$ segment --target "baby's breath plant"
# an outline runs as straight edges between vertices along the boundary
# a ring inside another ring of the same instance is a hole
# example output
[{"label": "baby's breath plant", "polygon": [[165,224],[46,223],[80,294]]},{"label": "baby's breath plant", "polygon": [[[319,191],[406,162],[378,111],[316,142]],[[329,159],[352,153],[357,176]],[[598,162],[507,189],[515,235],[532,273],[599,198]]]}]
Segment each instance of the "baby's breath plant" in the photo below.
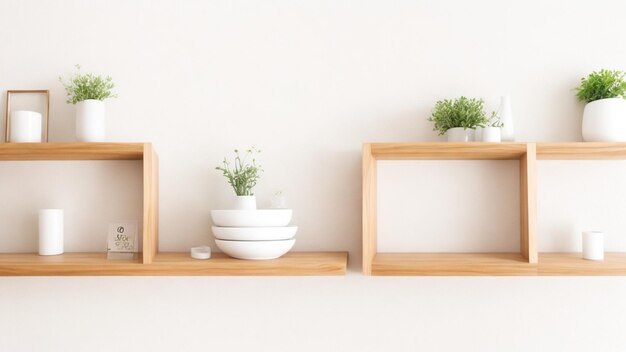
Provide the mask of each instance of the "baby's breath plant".
[{"label": "baby's breath plant", "polygon": [[235,154],[235,158],[232,165],[225,157],[222,166],[215,167],[217,170],[222,171],[223,175],[227,178],[229,183],[233,188],[237,196],[249,196],[253,195],[252,190],[260,177],[260,172],[262,172],[261,166],[256,164],[256,160],[253,155],[255,153],[259,153],[261,152],[253,147],[245,151],[247,152],[245,154],[242,158],[238,149],[234,150]]},{"label": "baby's breath plant", "polygon": [[467,129],[479,127],[484,127],[488,122],[484,108],[484,103],[483,99],[467,98],[463,96],[457,99],[445,99],[437,102],[431,116],[428,120],[434,123],[433,131],[438,131],[439,135],[444,135],[448,129],[460,127]]},{"label": "baby's breath plant", "polygon": [[99,100],[103,100],[116,97],[112,92],[114,85],[110,76],[105,77],[88,73],[82,73],[80,70],[80,65],[76,65],[77,73],[69,78],[69,81],[65,82],[62,77],[59,77],[59,81],[63,84],[67,94],[67,103],[75,104],[81,101],[90,99]]},{"label": "baby's breath plant", "polygon": [[603,70],[593,72],[586,77],[582,77],[580,86],[576,88],[576,95],[579,101],[588,103],[596,100],[620,97],[626,99],[626,81],[624,77],[626,73],[618,70],[611,70],[601,69]]}]

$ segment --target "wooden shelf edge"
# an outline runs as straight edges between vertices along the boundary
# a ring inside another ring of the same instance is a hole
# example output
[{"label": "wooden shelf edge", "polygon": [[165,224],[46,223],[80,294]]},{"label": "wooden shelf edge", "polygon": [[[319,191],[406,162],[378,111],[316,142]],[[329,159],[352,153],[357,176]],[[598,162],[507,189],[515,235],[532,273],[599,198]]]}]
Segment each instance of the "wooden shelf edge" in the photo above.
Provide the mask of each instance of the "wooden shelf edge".
[{"label": "wooden shelf edge", "polygon": [[605,253],[605,259],[601,261],[584,260],[580,252],[569,253],[540,253],[538,270],[540,275],[545,276],[626,276],[626,253],[619,253],[611,252]]},{"label": "wooden shelf edge", "polygon": [[121,143],[109,142],[101,143],[6,143],[0,144],[0,160],[7,161],[20,161],[63,160],[142,160],[143,156],[144,146],[151,143]]}]

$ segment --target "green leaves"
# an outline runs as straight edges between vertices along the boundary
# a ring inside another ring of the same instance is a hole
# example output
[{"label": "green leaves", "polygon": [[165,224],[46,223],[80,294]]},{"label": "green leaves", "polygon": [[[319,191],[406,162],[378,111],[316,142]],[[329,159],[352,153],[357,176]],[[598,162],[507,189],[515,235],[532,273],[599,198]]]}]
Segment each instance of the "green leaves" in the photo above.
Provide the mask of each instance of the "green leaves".
[{"label": "green leaves", "polygon": [[602,70],[593,72],[586,77],[582,78],[580,86],[576,88],[576,95],[579,101],[586,102],[588,103],[596,100],[619,97],[626,98],[626,81],[624,80],[625,72],[617,70],[611,70],[602,69]]},{"label": "green leaves", "polygon": [[63,81],[62,77],[59,77],[59,81],[63,84],[67,94],[67,103],[75,104],[81,101],[90,99],[99,100],[116,97],[112,92],[114,85],[110,76],[103,77],[88,73],[84,74],[80,72],[80,65],[76,65],[78,72],[67,82]]},{"label": "green leaves", "polygon": [[[445,134],[448,129],[458,127],[467,128],[483,127],[488,124],[488,120],[484,111],[484,103],[483,99],[470,99],[463,96],[454,100],[445,99],[437,102],[431,116],[428,120],[434,123],[433,131],[439,131],[439,135]],[[495,117],[492,114],[492,119]]]},{"label": "green leaves", "polygon": [[252,157],[251,164],[248,163],[248,158],[252,156],[255,152],[259,153],[261,152],[253,147],[245,151],[247,152],[242,159],[238,150],[235,150],[235,158],[233,167],[231,170],[231,163],[225,158],[222,166],[215,167],[217,170],[222,171],[223,175],[227,178],[229,183],[233,188],[237,196],[244,196],[255,195],[252,193],[252,189],[256,184],[262,171],[261,166],[256,164],[256,160]]}]

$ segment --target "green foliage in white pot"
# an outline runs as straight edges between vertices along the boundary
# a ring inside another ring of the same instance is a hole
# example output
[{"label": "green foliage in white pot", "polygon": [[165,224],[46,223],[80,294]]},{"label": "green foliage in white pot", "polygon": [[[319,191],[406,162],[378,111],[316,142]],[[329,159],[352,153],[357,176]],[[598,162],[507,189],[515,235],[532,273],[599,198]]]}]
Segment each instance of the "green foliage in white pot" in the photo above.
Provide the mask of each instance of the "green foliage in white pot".
[{"label": "green foliage in white pot", "polygon": [[466,129],[472,129],[478,127],[485,127],[488,122],[484,108],[484,103],[483,99],[466,98],[462,96],[457,99],[445,99],[437,102],[431,116],[428,120],[434,123],[433,130],[439,132],[439,135],[444,135],[449,129],[460,127]]},{"label": "green foliage in white pot", "polygon": [[259,153],[261,152],[253,147],[245,151],[247,152],[242,158],[240,155],[239,150],[234,150],[235,154],[234,162],[230,162],[224,157],[223,165],[215,168],[220,171],[221,171],[233,188],[237,196],[249,196],[254,195],[252,191],[258,180],[262,171],[261,166],[256,163],[256,160],[253,156],[254,153]]},{"label": "green foliage in white pot", "polygon": [[597,100],[617,97],[626,98],[626,81],[624,77],[626,73],[618,70],[611,70],[601,69],[603,70],[593,72],[586,77],[582,77],[580,86],[576,88],[576,95],[579,101],[589,103]]},{"label": "green foliage in white pot", "polygon": [[63,84],[67,94],[67,103],[75,104],[82,101],[91,99],[103,101],[108,98],[113,98],[117,96],[111,92],[114,87],[111,76],[101,76],[88,73],[81,73],[80,69],[80,65],[76,65],[77,71],[74,75],[69,78],[69,81],[65,82],[62,77],[59,77],[59,81]]}]

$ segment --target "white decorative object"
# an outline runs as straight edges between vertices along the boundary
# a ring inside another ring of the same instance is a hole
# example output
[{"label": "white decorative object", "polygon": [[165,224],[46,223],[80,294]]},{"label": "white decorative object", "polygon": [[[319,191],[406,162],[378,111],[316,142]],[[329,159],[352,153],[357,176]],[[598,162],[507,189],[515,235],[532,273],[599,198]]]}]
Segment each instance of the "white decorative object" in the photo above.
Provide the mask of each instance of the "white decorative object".
[{"label": "white decorative object", "polygon": [[234,205],[234,209],[243,210],[254,210],[257,208],[256,203],[256,197],[254,196],[236,196],[235,198]]},{"label": "white decorative object", "polygon": [[458,127],[454,128],[448,129],[446,133],[448,142],[468,142],[472,141],[473,134],[473,130],[471,129],[466,129],[461,127]]},{"label": "white decorative object", "polygon": [[281,191],[274,193],[274,194],[271,199],[271,205],[270,207],[274,209],[285,209],[286,207],[286,202],[285,197]]},{"label": "white decorative object", "polygon": [[474,136],[473,140],[479,142],[483,141],[482,140],[482,133],[484,128],[482,127],[476,127],[474,130]]},{"label": "white decorative object", "polygon": [[37,112],[31,111],[19,110],[11,112],[10,127],[10,142],[21,143],[27,142],[32,143],[40,143],[42,140],[42,114]]},{"label": "white decorative object", "polygon": [[481,138],[483,142],[501,142],[501,128],[497,127],[486,127],[481,129]]},{"label": "white decorative object", "polygon": [[232,257],[240,259],[253,260],[267,260],[277,258],[287,253],[294,245],[296,240],[291,238],[290,240],[270,241],[238,241],[216,240],[216,244],[223,252]]},{"label": "white decorative object", "polygon": [[582,130],[583,140],[589,142],[621,142],[626,141],[626,101],[622,98],[608,98],[594,101],[587,104],[584,109],[583,115]]},{"label": "white decorative object", "polygon": [[39,255],[58,255],[64,253],[64,213],[63,209],[41,209],[39,212]]},{"label": "white decorative object", "polygon": [[209,259],[211,256],[211,248],[208,246],[200,246],[198,247],[192,247],[191,250],[191,257],[194,259]]},{"label": "white decorative object", "polygon": [[106,140],[105,102],[99,100],[89,99],[76,103],[76,136],[79,142],[102,142]]},{"label": "white decorative object", "polygon": [[501,141],[515,141],[514,124],[510,98],[509,96],[502,96],[498,113],[498,116],[503,125],[501,129]]},{"label": "white decorative object", "polygon": [[292,216],[292,209],[258,209],[256,210],[212,210],[211,215],[214,225],[224,227],[279,227],[288,225]]},{"label": "white decorative object", "polygon": [[604,260],[604,233],[599,231],[584,231],[583,234],[583,258],[589,260],[597,260],[599,261]]},{"label": "white decorative object", "polygon": [[298,229],[298,226],[280,227],[220,227],[214,226],[211,228],[216,239],[227,240],[250,241],[282,240],[290,239],[294,237]]},{"label": "white decorative object", "polygon": [[138,250],[137,222],[121,222],[119,223],[110,223],[109,228],[107,242],[107,259],[132,259],[136,258]]}]

